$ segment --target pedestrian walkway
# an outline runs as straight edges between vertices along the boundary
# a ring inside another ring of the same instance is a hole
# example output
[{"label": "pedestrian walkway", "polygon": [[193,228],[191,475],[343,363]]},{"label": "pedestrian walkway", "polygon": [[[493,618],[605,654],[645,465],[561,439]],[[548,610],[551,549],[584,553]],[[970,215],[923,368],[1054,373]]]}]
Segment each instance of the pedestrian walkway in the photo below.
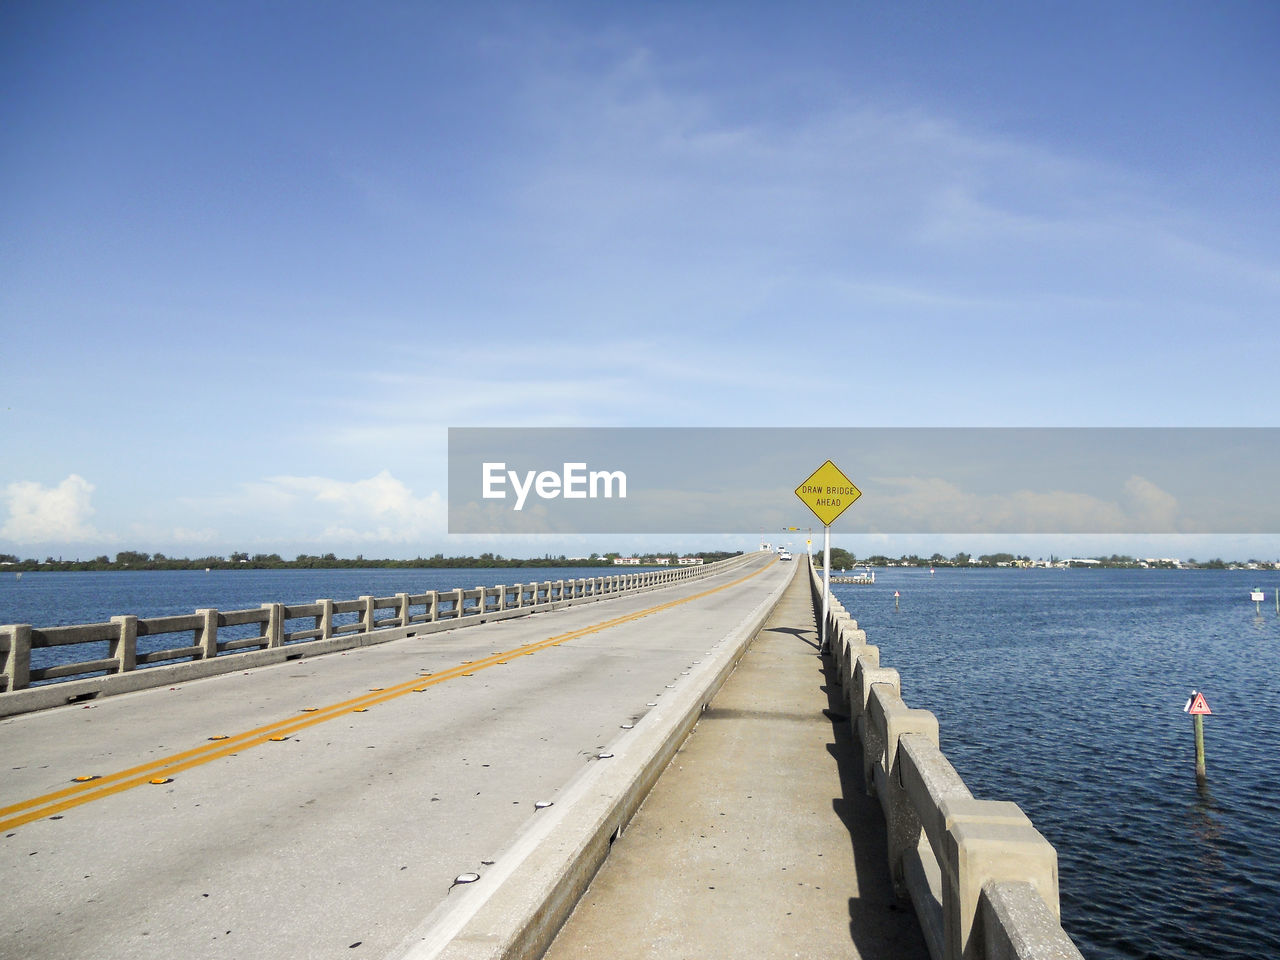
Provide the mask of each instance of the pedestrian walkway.
[{"label": "pedestrian walkway", "polygon": [[622,835],[545,956],[547,960],[625,960],[657,957],[694,960],[766,960],[773,957],[927,959],[927,949],[910,903],[896,900],[888,877],[883,818],[878,806],[861,788],[861,757],[829,666],[818,655],[818,635],[808,581],[799,562],[797,573],[769,620]]}]

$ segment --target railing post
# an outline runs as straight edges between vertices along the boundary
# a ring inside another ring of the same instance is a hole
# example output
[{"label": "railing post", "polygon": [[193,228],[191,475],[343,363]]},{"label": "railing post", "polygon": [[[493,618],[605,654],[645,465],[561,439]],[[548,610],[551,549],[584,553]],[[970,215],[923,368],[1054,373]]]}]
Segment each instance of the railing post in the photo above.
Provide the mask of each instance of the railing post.
[{"label": "railing post", "polygon": [[263,628],[262,636],[265,641],[265,648],[269,649],[283,646],[283,603],[262,603],[261,608],[268,611],[268,619]]},{"label": "railing post", "polygon": [[462,620],[464,609],[464,589],[458,588],[453,591],[454,615],[454,620]]},{"label": "railing post", "polygon": [[5,683],[4,690],[11,691],[25,688],[29,685],[30,672],[31,624],[15,624],[0,628],[8,635],[9,647],[4,659],[2,675]]},{"label": "railing post", "polygon": [[871,689],[875,683],[885,683],[890,692],[900,698],[901,690],[898,672],[892,668],[865,668],[860,658],[856,676],[861,699],[860,708],[856,715],[856,728],[862,744],[864,784],[868,796],[876,796],[874,771],[875,765],[881,763],[885,754],[884,731],[877,728],[869,708]]},{"label": "railing post", "polygon": [[110,642],[110,658],[116,660],[116,672],[120,673],[132,671],[136,668],[137,617],[133,615],[112,616],[111,622],[117,625],[118,629],[116,638]]},{"label": "railing post", "polygon": [[1056,851],[1035,828],[1016,804],[1006,802],[957,799],[942,802],[941,809],[948,826],[942,853],[944,942],[946,960],[980,960],[984,953],[980,917],[983,886],[992,881],[1023,881],[1034,887],[1056,919],[1060,916]]},{"label": "railing post", "polygon": [[406,592],[396,594],[399,609],[398,626],[407,627],[410,622],[410,609],[409,594]]},{"label": "railing post", "polygon": [[899,739],[905,734],[922,735],[932,745],[937,746],[939,730],[936,716],[929,711],[908,708],[899,697],[888,692],[888,684],[873,685],[868,714],[869,725],[877,731],[876,739],[883,741],[883,760],[873,764],[872,774],[877,778],[876,790],[886,823],[888,863],[890,878],[899,897],[907,896],[904,855],[918,846],[921,834],[921,822],[909,796],[903,786],[899,756]]},{"label": "railing post", "polygon": [[428,622],[436,622],[439,618],[439,599],[438,592],[433,590],[426,593],[426,610]]},{"label": "railing post", "polygon": [[201,647],[200,659],[214,659],[218,652],[217,642],[218,620],[218,612],[216,608],[200,608],[195,611],[202,619],[195,644]]},{"label": "railing post", "polygon": [[498,611],[505,611],[507,608],[507,597],[508,587],[505,585],[500,585],[497,587],[498,591],[498,602],[497,607]]},{"label": "railing post", "polygon": [[316,601],[322,607],[319,615],[315,617],[314,628],[320,631],[319,639],[331,639],[333,634],[334,601],[330,599],[320,599]]},{"label": "railing post", "polygon": [[357,598],[364,603],[364,608],[361,614],[361,632],[368,633],[374,629],[375,615],[375,607],[376,597],[369,595],[362,595]]}]

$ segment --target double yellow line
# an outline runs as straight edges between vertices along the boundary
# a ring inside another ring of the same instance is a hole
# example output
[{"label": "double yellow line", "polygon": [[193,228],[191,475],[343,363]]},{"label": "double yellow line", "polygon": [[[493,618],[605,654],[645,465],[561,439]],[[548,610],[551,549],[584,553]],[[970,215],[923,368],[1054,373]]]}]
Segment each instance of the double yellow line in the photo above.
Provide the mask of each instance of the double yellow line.
[{"label": "double yellow line", "polygon": [[525,656],[729,589],[761,573],[775,562],[771,561],[765,567],[729,583],[692,595],[532,643],[476,661],[463,663],[438,673],[424,674],[391,687],[375,689],[364,695],[319,708],[308,708],[298,715],[230,736],[217,738],[202,746],[111,774],[78,780],[66,788],[0,809],[0,832],[151,782],[167,782],[173,775],[269,741],[285,739],[299,731],[353,712],[359,712],[412,692],[425,692],[429,687]]}]

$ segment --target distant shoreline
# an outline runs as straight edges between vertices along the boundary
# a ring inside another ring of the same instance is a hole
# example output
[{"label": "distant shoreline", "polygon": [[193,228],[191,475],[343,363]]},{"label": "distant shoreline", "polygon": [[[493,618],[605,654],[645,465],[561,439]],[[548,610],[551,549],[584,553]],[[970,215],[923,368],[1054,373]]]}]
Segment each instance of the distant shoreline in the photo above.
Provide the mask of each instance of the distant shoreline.
[{"label": "distant shoreline", "polygon": [[[0,559],[0,573],[54,572],[147,571],[410,569],[499,569],[590,568],[627,572],[642,568],[677,565],[678,554],[658,554],[640,558],[638,563],[614,564],[615,554],[592,558],[545,557],[541,558],[510,558],[493,555],[444,557],[438,554],[428,558],[401,559],[339,558],[333,555],[285,560],[275,555],[213,557],[192,559],[134,554],[127,560],[62,560]],[[1260,573],[1280,573],[1280,561],[1154,560],[1125,557],[1057,559],[1017,562],[976,559],[923,559],[916,557],[887,558],[882,556],[857,559],[832,555],[832,572],[865,567],[880,569],[904,568],[940,570],[997,569],[1069,569],[1236,570]],[[691,554],[708,563],[734,556],[742,552],[717,551]],[[820,568],[820,554],[815,556]]]},{"label": "distant shoreline", "polygon": [[[327,555],[319,557],[303,556],[290,561],[273,554],[244,557],[234,553],[231,558],[211,557],[191,559],[133,554],[126,560],[99,558],[92,560],[0,560],[0,572],[39,572],[261,570],[294,569],[306,570],[377,569],[446,569],[597,568],[610,570],[633,571],[638,567],[676,566],[680,555],[660,553],[641,558],[639,563],[614,564],[615,554],[592,558],[569,558],[562,556],[524,559],[485,555],[477,557],[420,557],[409,560],[357,558],[350,559]],[[705,563],[740,555],[740,551],[712,551],[683,555],[700,557]]]}]

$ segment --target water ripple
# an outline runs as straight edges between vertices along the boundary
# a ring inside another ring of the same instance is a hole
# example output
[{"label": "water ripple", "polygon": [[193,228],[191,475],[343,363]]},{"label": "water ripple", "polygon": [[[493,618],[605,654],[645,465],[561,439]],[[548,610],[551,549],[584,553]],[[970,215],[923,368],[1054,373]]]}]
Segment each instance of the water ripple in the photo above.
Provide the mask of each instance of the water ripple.
[{"label": "water ripple", "polygon": [[[1058,851],[1063,925],[1089,958],[1248,958],[1279,956],[1280,834],[1274,827],[1280,804],[1271,776],[1280,748],[1280,620],[1256,617],[1247,597],[1254,575],[1221,571],[940,571],[932,579],[926,571],[890,569],[871,587],[840,586],[835,592],[880,648],[883,662],[900,670],[906,702],[938,714],[942,747],[977,797],[1017,801]],[[1208,784],[1196,784],[1191,723],[1181,708],[1192,687],[1205,691],[1214,713],[1205,721]],[[902,591],[902,608],[894,610],[893,590]]]}]

